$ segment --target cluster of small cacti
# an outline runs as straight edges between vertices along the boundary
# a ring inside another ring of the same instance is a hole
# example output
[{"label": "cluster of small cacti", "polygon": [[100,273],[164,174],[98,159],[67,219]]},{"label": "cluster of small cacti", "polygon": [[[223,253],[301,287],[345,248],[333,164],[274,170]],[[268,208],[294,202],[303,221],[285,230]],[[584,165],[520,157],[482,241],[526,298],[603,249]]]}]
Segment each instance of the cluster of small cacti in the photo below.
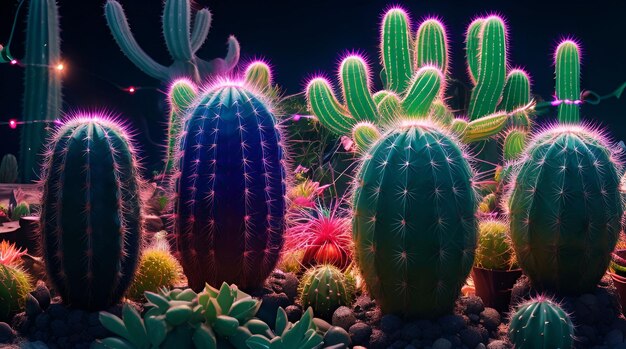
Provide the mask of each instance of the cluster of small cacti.
[{"label": "cluster of small cacti", "polygon": [[13,221],[17,221],[22,217],[30,215],[30,205],[26,202],[21,202],[11,209],[11,220]]},{"label": "cluster of small cacti", "polygon": [[148,247],[143,249],[135,276],[127,292],[127,297],[137,301],[142,301],[145,291],[156,292],[163,288],[172,289],[180,279],[180,266],[177,260],[170,252],[168,243],[165,236],[166,232],[163,231],[155,234],[155,241]]},{"label": "cluster of small cacti", "polygon": [[88,309],[103,309],[120,300],[133,278],[136,268],[140,251],[142,228],[142,216],[139,190],[141,185],[136,158],[129,136],[118,124],[98,115],[78,115],[58,129],[51,141],[43,174],[44,186],[41,217],[42,248],[49,279],[67,304]]},{"label": "cluster of small cacti", "polygon": [[180,290],[164,290],[159,293],[146,292],[145,296],[148,300],[147,309],[142,318],[136,310],[128,305],[124,306],[123,319],[106,312],[100,312],[100,321],[109,330],[120,337],[109,337],[95,342],[93,348],[203,348],[230,347],[239,349],[258,348],[287,349],[310,349],[320,347],[323,343],[323,336],[317,333],[317,328],[313,321],[313,314],[310,309],[304,313],[300,321],[294,324],[287,321],[287,316],[281,307],[278,312],[273,332],[266,323],[254,318],[260,306],[260,302],[239,290],[236,286],[223,283],[219,290],[207,285],[202,292],[197,293],[190,289]]},{"label": "cluster of small cacti", "polygon": [[512,316],[508,331],[510,340],[514,344],[515,348],[524,349],[572,348],[574,339],[574,327],[569,315],[556,303],[548,298],[542,296],[519,305]]},{"label": "cluster of small cacti", "polygon": [[509,223],[498,219],[484,219],[479,222],[478,235],[478,245],[476,251],[475,265],[482,268],[496,270],[508,270],[516,266],[515,256],[514,251],[511,245],[509,234]]},{"label": "cluster of small cacti", "polygon": [[178,174],[174,176],[177,195],[175,232],[177,243],[177,251],[191,288],[198,290],[207,282],[214,285],[224,281],[234,283],[244,289],[261,285],[274,268],[282,250],[285,213],[285,181],[284,152],[280,133],[270,107],[263,96],[253,93],[242,82],[224,81],[206,89],[187,113],[177,153]]},{"label": "cluster of small cacti", "polygon": [[26,298],[28,294],[32,289],[30,277],[21,267],[21,257],[25,252],[15,247],[15,244],[10,244],[3,240],[0,244],[0,321],[9,321],[13,315],[24,309]]},{"label": "cluster of small cacti", "polygon": [[303,276],[300,281],[299,290],[301,304],[304,308],[311,307],[316,315],[324,319],[330,319],[334,311],[341,306],[350,306],[354,297],[354,281],[337,268],[328,264],[324,264],[309,269]]}]

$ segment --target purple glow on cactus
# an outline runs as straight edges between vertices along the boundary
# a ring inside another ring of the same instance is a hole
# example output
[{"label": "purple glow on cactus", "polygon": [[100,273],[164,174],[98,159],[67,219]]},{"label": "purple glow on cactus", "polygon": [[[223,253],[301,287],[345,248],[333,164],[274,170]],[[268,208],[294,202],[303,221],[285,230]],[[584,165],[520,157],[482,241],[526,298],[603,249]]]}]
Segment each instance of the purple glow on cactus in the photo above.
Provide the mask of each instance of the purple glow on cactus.
[{"label": "purple glow on cactus", "polygon": [[557,47],[554,52],[554,64],[556,64],[556,61],[557,55],[561,47],[565,45],[573,45],[576,49],[578,53],[579,57],[579,61],[580,60],[581,54],[581,44],[579,40],[568,36],[561,40],[557,46]]},{"label": "purple glow on cactus", "polygon": [[387,10],[383,12],[383,23],[387,17],[393,14],[400,14],[404,16],[409,20],[408,22],[410,23],[410,18],[409,14],[407,10],[398,5],[392,5],[394,6],[390,6]]},{"label": "purple glow on cactus", "polygon": [[197,91],[196,85],[189,79],[187,78],[178,78],[172,82],[168,90],[168,94],[171,94],[172,91],[175,86],[180,84],[184,84],[190,86],[195,90],[193,91]]}]

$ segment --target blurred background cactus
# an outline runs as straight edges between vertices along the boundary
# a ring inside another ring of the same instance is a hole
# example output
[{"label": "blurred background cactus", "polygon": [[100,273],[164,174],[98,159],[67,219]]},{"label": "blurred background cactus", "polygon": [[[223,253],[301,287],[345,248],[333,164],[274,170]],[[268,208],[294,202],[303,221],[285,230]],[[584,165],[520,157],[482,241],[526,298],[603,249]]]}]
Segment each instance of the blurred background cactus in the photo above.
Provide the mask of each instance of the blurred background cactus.
[{"label": "blurred background cactus", "polygon": [[5,154],[2,158],[0,165],[0,183],[15,183],[18,178],[18,165],[17,160],[15,156],[11,154]]},{"label": "blurred background cactus", "polygon": [[203,92],[194,109],[190,110],[185,121],[184,137],[179,144],[179,173],[175,176],[177,196],[175,233],[177,242],[177,252],[191,288],[199,291],[206,283],[216,285],[224,281],[235,283],[243,289],[260,286],[275,267],[283,245],[283,235],[285,220],[285,176],[283,143],[270,105],[266,104],[264,96],[256,95],[238,82],[223,81]]},{"label": "blurred background cactus", "polygon": [[41,229],[43,253],[49,278],[58,294],[62,296],[64,302],[72,306],[92,310],[103,309],[120,300],[133,278],[139,257],[142,231],[142,210],[139,191],[142,182],[131,141],[121,126],[101,115],[78,114],[60,127],[51,140],[45,167],[41,220]]},{"label": "blurred background cactus", "polygon": [[189,0],[169,0],[165,1],[162,19],[162,31],[169,54],[174,62],[169,66],[162,65],[146,54],[136,41],[131,31],[122,6],[116,0],[108,0],[105,6],[105,14],[108,26],[114,38],[126,56],[140,69],[148,75],[160,81],[167,83],[171,82],[178,78],[186,77],[196,83],[202,83],[212,76],[226,75],[233,70],[239,61],[240,49],[238,41],[232,35],[228,40],[228,52],[225,58],[217,58],[210,61],[206,61],[196,56],[196,52],[202,47],[209,33],[212,19],[211,13],[205,8],[195,13],[193,27],[191,23],[192,11]]}]

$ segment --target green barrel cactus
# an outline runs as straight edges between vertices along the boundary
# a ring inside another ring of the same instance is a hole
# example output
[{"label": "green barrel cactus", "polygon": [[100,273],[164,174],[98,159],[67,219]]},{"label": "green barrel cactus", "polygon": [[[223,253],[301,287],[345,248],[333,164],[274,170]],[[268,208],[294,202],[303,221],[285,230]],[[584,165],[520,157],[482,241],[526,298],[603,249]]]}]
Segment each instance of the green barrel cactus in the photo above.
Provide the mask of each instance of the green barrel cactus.
[{"label": "green barrel cactus", "polygon": [[17,266],[5,265],[0,263],[0,321],[9,322],[14,314],[23,311],[26,299],[32,288],[30,283],[30,279],[27,273]]},{"label": "green barrel cactus", "polygon": [[348,278],[337,268],[331,265],[320,265],[320,266],[310,268],[301,279],[299,287],[300,299],[301,305],[305,308],[312,307],[316,315],[324,319],[330,319],[335,310],[341,306],[350,306],[354,295],[354,286],[352,280]]},{"label": "green barrel cactus", "polygon": [[473,264],[477,238],[476,208],[478,203],[472,184],[473,172],[460,145],[437,125],[426,121],[411,121],[391,130],[367,152],[356,181],[358,185],[354,197],[353,237],[358,265],[367,285],[370,294],[376,299],[383,312],[422,317],[435,317],[452,311],[456,300]]},{"label": "green barrel cactus", "polygon": [[565,40],[558,45],[555,55],[556,77],[556,96],[557,100],[554,103],[558,105],[558,120],[562,123],[577,123],[580,118],[579,105],[582,103],[580,99],[580,52],[578,44],[571,40]]},{"label": "green barrel cactus", "polygon": [[511,245],[509,234],[509,223],[505,221],[496,219],[486,219],[479,222],[478,245],[476,252],[475,265],[482,268],[496,270],[510,270],[515,264],[515,258],[514,251]]},{"label": "green barrel cactus", "polygon": [[621,228],[620,224],[624,209],[619,190],[621,167],[616,160],[617,156],[602,135],[583,126],[565,125],[551,128],[537,135],[523,154],[509,194],[508,205],[511,224],[511,234],[518,261],[536,288],[555,291],[561,294],[577,294],[587,292],[593,289],[606,271]]},{"label": "green barrel cactus", "polygon": [[174,256],[167,250],[156,248],[148,248],[143,251],[140,259],[138,268],[135,277],[128,290],[127,297],[137,301],[144,301],[144,294],[146,291],[155,292],[163,288],[173,288],[180,278],[181,268]]},{"label": "green barrel cactus", "polygon": [[568,349],[573,347],[574,327],[569,315],[557,304],[553,301],[545,297],[537,297],[518,306],[516,312],[512,315],[509,327],[509,337],[516,349],[550,349],[555,348]]},{"label": "green barrel cactus", "polygon": [[43,177],[44,188],[40,221],[42,239],[41,243],[48,276],[54,287],[65,303],[75,307],[92,310],[103,309],[119,301],[133,279],[139,256],[142,228],[142,209],[139,189],[141,182],[135,153],[128,135],[118,124],[99,115],[78,115],[61,126],[51,140]]},{"label": "green barrel cactus", "polygon": [[16,183],[18,176],[18,165],[17,160],[15,156],[11,154],[5,154],[2,158],[0,165],[0,183]]}]

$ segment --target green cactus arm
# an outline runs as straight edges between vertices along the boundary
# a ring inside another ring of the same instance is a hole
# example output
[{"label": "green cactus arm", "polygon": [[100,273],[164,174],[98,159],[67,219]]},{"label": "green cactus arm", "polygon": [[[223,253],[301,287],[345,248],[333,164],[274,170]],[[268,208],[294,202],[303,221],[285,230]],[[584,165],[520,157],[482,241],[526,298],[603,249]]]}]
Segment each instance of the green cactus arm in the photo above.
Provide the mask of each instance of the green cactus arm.
[{"label": "green cactus arm", "polygon": [[385,90],[381,90],[373,95],[374,102],[376,103],[378,112],[380,117],[379,125],[389,124],[395,120],[402,110],[401,101],[400,97],[392,91]]},{"label": "green cactus arm", "polygon": [[377,114],[376,106],[372,97],[370,87],[370,82],[371,78],[368,67],[362,58],[355,56],[350,56],[343,60],[340,69],[340,74],[342,90],[347,107],[353,117],[359,121],[367,121],[376,122]]},{"label": "green cactus arm", "polygon": [[527,73],[519,69],[512,69],[507,76],[502,97],[502,100],[497,108],[499,110],[503,110],[511,113],[514,110],[527,105],[530,103],[530,81]]},{"label": "green cactus arm", "polygon": [[431,119],[441,123],[442,124],[447,126],[451,125],[454,119],[454,115],[450,109],[446,104],[441,98],[437,98],[432,102],[429,113]]},{"label": "green cactus arm", "polygon": [[316,78],[311,81],[308,86],[306,92],[307,100],[310,108],[323,126],[327,128],[336,135],[344,135],[349,134],[356,123],[354,119],[337,100],[331,87],[327,80],[322,78]]},{"label": "green cactus arm", "polygon": [[402,9],[394,8],[386,13],[382,22],[380,47],[383,69],[385,88],[400,93],[404,91],[408,84],[413,74],[413,65],[410,26],[408,15]]},{"label": "green cactus arm", "polygon": [[114,38],[126,56],[140,69],[151,77],[161,80],[168,80],[167,68],[155,61],[143,51],[135,39],[131,31],[122,6],[116,0],[109,0],[105,6],[105,15],[107,23]]},{"label": "green cactus arm", "polygon": [[266,63],[259,61],[255,61],[248,65],[244,73],[244,79],[246,83],[254,87],[260,91],[266,91],[271,88],[272,80],[272,75],[270,67]]},{"label": "green cactus arm", "polygon": [[580,118],[579,112],[580,86],[580,54],[578,45],[573,40],[565,40],[557,47],[556,54],[556,95],[557,99],[560,103],[558,107],[558,119],[560,123],[577,123]]},{"label": "green cactus arm", "polygon": [[464,119],[460,118],[454,118],[450,126],[450,131],[460,139],[464,139],[463,138],[468,127],[468,121]]},{"label": "green cactus arm", "polygon": [[527,133],[521,130],[514,129],[509,131],[505,137],[503,149],[503,153],[505,161],[511,161],[518,158],[523,151],[525,147],[527,139]]},{"label": "green cactus arm", "polygon": [[377,127],[374,124],[366,122],[359,122],[354,128],[352,133],[352,137],[357,147],[361,151],[365,151],[382,136]]},{"label": "green cactus arm", "polygon": [[476,84],[479,72],[479,54],[480,40],[479,35],[485,20],[484,18],[478,18],[469,25],[466,35],[466,52],[468,68],[468,72],[473,84]]},{"label": "green cactus arm", "polygon": [[436,19],[430,19],[423,22],[419,27],[417,32],[415,48],[415,58],[416,62],[415,65],[416,69],[429,65],[439,68],[444,76],[446,75],[448,66],[448,56],[447,51],[448,47],[446,34],[442,23]]},{"label": "green cactus arm", "polygon": [[441,71],[434,67],[427,66],[422,68],[417,72],[412,80],[405,97],[402,102],[402,106],[405,112],[406,116],[413,118],[421,118],[427,116],[433,101],[441,92],[443,77]]},{"label": "green cactus arm", "polygon": [[506,124],[509,115],[501,111],[501,113],[497,113],[474,120],[469,122],[465,131],[465,133],[462,139],[464,142],[469,143],[488,139],[501,131]]},{"label": "green cactus arm", "polygon": [[192,51],[190,39],[190,24],[191,20],[190,5],[188,0],[167,0],[165,4],[163,15],[163,32],[166,45],[170,54],[174,60],[187,61],[191,60],[192,56]]},{"label": "green cactus arm", "polygon": [[491,16],[485,19],[480,35],[479,66],[476,87],[472,90],[468,114],[471,120],[475,120],[478,118],[494,113],[501,98],[506,78],[507,52],[506,28],[502,19],[496,16]]},{"label": "green cactus arm", "polygon": [[212,15],[208,9],[203,9],[198,11],[195,16],[193,30],[191,36],[191,49],[194,54],[202,45],[206,39],[209,33],[212,19]]}]

